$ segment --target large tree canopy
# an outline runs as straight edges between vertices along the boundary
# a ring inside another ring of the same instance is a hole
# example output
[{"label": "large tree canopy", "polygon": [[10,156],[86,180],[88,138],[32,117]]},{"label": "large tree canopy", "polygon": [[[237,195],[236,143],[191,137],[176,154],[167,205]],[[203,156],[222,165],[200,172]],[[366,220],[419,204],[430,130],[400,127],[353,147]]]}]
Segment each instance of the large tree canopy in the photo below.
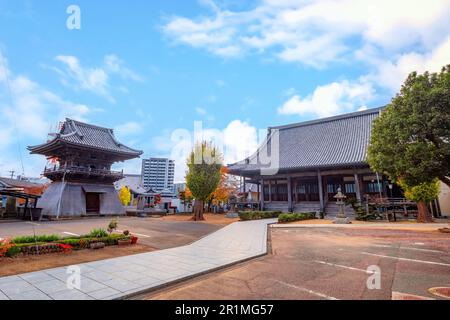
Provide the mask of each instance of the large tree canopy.
[{"label": "large tree canopy", "polygon": [[426,182],[430,184],[436,177],[450,186],[450,64],[439,73],[426,73],[419,75],[415,72],[409,75],[399,93],[375,121],[373,127],[371,141],[368,152],[368,162],[374,170],[385,173],[395,180],[400,178],[411,187]]},{"label": "large tree canopy", "polygon": [[[368,161],[373,170],[386,174],[393,180],[401,183],[405,190],[418,190],[425,187],[432,189],[436,184],[435,179],[439,179],[450,186],[450,65],[443,68],[440,73],[426,73],[419,75],[415,72],[410,74],[398,94],[374,122],[368,154]],[[432,220],[422,199],[419,203],[419,220],[424,221]]]},{"label": "large tree canopy", "polygon": [[204,203],[217,188],[221,179],[222,157],[219,151],[213,146],[205,142],[196,145],[187,160],[188,171],[186,177],[187,186],[195,199],[194,212],[194,220],[203,220],[203,215]]}]

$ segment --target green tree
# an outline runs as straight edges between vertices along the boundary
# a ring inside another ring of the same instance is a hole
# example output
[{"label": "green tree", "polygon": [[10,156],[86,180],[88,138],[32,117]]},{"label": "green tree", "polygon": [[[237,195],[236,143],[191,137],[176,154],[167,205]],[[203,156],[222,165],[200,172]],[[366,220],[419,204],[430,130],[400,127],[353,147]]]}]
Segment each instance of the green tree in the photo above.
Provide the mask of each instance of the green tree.
[{"label": "green tree", "polygon": [[[368,154],[368,161],[373,170],[386,174],[393,180],[398,182],[407,190],[412,190],[419,186],[432,185],[437,178],[450,186],[450,65],[443,68],[440,73],[426,73],[419,75],[415,72],[410,74],[398,94],[374,122]],[[415,197],[418,202],[419,212],[418,221],[431,221],[432,219],[426,205],[427,198],[422,197]]]},{"label": "green tree", "polygon": [[[428,211],[426,204],[437,198],[439,194],[440,188],[440,184],[438,179],[435,179],[431,182],[425,182],[412,187],[399,181],[400,186],[404,189],[406,198],[411,200],[417,202],[419,211],[420,212]],[[428,222],[432,219],[431,215],[427,216],[419,215],[418,218],[418,222]]]},{"label": "green tree", "polygon": [[219,184],[221,179],[222,156],[216,147],[206,142],[196,144],[196,145],[190,154],[187,160],[187,165],[188,169],[186,177],[187,186],[191,192],[194,199],[195,199],[193,221],[204,220],[203,214],[204,210],[204,204],[210,195],[215,191]]}]

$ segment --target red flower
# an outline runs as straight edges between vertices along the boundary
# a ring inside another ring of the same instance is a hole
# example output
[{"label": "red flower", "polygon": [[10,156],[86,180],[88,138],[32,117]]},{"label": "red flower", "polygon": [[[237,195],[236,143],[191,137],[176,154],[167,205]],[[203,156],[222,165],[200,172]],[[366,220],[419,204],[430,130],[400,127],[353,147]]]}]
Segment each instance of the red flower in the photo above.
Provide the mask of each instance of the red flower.
[{"label": "red flower", "polygon": [[131,243],[132,244],[136,244],[138,240],[138,237],[134,236],[132,236],[130,237]]},{"label": "red flower", "polygon": [[67,254],[72,252],[72,248],[74,248],[70,245],[66,244],[58,244],[59,247],[62,248],[64,253]]}]

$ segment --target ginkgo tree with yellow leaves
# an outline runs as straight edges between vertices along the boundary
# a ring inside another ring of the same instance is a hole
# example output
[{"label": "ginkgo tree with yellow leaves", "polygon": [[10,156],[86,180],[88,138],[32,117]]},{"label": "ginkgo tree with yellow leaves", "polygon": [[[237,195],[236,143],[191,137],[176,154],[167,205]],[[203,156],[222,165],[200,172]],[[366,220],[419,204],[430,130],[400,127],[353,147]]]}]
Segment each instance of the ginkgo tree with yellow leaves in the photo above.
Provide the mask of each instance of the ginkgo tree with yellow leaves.
[{"label": "ginkgo tree with yellow leaves", "polygon": [[119,198],[123,206],[128,206],[131,201],[131,193],[128,187],[126,186],[124,186],[120,189],[119,194]]}]

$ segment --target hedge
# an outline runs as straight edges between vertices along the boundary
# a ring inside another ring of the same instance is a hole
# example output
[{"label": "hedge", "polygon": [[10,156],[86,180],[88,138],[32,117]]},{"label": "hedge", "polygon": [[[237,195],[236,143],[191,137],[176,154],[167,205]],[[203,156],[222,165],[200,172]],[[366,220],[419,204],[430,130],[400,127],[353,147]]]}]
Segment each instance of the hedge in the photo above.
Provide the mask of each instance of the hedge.
[{"label": "hedge", "polygon": [[103,242],[107,246],[116,245],[118,244],[118,240],[121,240],[130,239],[130,236],[126,236],[122,234],[112,234],[105,237],[85,237],[77,239],[65,239],[57,241],[57,243],[67,244],[72,246],[74,250],[78,250],[88,248],[91,243]]},{"label": "hedge", "polygon": [[242,211],[237,214],[239,214],[239,218],[244,221],[251,220],[268,219],[272,218],[276,218],[283,213],[280,211]]},{"label": "hedge", "polygon": [[284,223],[296,221],[307,220],[311,219],[315,219],[316,214],[313,212],[306,212],[304,213],[288,213],[282,214],[278,216],[278,222],[280,223]]},{"label": "hedge", "polygon": [[34,236],[20,236],[16,237],[11,240],[11,243],[16,244],[23,244],[39,242],[53,242],[61,239],[61,237],[57,235],[38,235]]}]

